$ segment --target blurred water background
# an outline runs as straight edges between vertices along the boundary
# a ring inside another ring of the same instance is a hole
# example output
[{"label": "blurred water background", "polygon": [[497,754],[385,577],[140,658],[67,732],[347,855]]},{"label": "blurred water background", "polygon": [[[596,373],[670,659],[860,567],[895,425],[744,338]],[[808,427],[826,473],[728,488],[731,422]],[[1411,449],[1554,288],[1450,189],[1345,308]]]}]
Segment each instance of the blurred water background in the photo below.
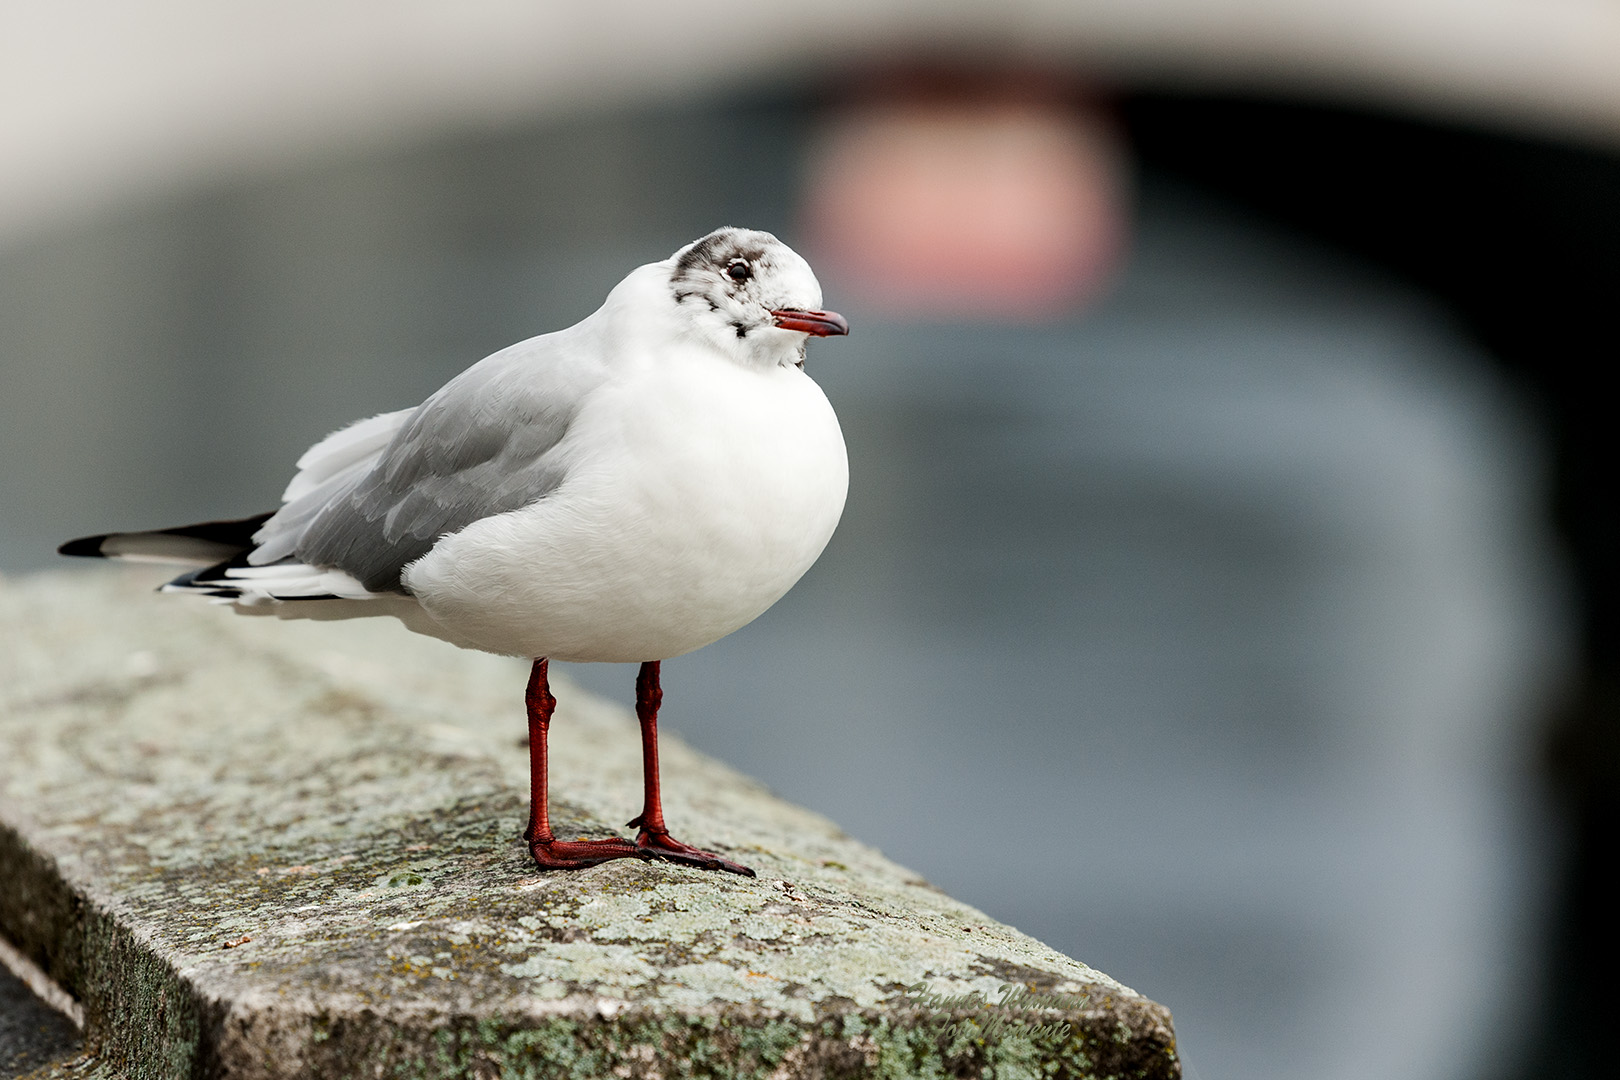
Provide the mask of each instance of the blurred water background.
[{"label": "blurred water background", "polygon": [[[826,303],[850,316],[851,338],[813,344],[808,367],[841,415],[854,467],[847,515],[828,552],[799,587],[751,628],[666,668],[666,725],[981,907],[1170,1005],[1192,1077],[1493,1076],[1524,1042],[1506,1017],[1538,973],[1553,840],[1530,775],[1538,705],[1567,663],[1570,632],[1557,554],[1541,521],[1546,459],[1523,407],[1441,309],[1410,288],[1148,169],[1132,180],[1133,242],[1104,300],[1055,322],[909,320],[874,310],[825,272]],[[300,451],[352,418],[412,404],[489,350],[584,317],[624,273],[725,222],[765,228],[799,244],[805,156],[817,122],[813,103],[790,95],[764,102],[724,97],[446,137],[408,149],[337,154],[79,219],[1,249],[0,570],[53,568],[55,543],[79,533],[249,514],[273,506]],[[569,673],[598,692],[628,699],[632,670],[582,665]]]}]

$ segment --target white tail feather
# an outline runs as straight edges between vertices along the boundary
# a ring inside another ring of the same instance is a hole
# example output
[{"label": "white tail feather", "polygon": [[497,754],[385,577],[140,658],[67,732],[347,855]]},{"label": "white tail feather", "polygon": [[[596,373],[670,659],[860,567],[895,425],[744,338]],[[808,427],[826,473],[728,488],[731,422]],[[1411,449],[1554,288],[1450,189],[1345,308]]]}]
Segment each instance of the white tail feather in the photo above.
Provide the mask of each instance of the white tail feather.
[{"label": "white tail feather", "polygon": [[228,602],[250,606],[285,600],[298,600],[318,597],[345,600],[373,600],[399,596],[371,592],[349,575],[340,571],[323,569],[294,562],[286,562],[270,566],[254,567],[229,567],[217,576],[201,577],[179,584],[171,583],[162,589],[168,592],[212,592],[229,591],[232,595],[220,598]]},{"label": "white tail feather", "polygon": [[351,576],[338,570],[328,570],[297,563],[283,563],[270,566],[228,568],[223,579],[231,586],[243,590],[242,603],[320,596],[329,596],[359,600],[374,598],[379,595],[368,590]]}]

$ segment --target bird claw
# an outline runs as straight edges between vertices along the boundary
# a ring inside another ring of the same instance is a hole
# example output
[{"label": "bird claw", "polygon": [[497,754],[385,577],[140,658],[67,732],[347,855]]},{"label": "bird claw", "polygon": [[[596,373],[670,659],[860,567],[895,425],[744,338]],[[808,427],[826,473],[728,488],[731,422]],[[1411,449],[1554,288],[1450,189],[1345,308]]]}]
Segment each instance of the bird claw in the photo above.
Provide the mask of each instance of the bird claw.
[{"label": "bird claw", "polygon": [[[753,878],[757,874],[752,869],[724,858],[716,854],[695,848],[676,840],[666,832],[652,832],[644,828],[637,837],[636,846],[649,857],[706,870],[717,870]],[[639,824],[639,817],[632,825]]]}]

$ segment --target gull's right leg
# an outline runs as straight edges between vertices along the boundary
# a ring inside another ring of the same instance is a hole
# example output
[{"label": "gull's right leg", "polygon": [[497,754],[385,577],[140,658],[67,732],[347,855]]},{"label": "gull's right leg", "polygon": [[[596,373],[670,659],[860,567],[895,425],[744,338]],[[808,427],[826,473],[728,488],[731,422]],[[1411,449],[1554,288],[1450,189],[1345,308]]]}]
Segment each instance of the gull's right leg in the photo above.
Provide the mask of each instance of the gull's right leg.
[{"label": "gull's right leg", "polygon": [[525,696],[529,728],[529,744],[531,763],[531,815],[525,838],[536,863],[543,869],[577,869],[624,857],[650,858],[651,854],[629,840],[617,837],[599,840],[560,841],[554,838],[549,822],[547,741],[550,721],[557,702],[549,690],[547,658],[539,658],[534,663]]},{"label": "gull's right leg", "polygon": [[642,812],[626,826],[641,828],[636,842],[642,851],[668,861],[710,870],[719,870],[754,878],[756,871],[711,852],[701,850],[677,840],[670,835],[662,813],[658,753],[657,715],[662,699],[660,680],[661,662],[651,661],[641,664],[636,683],[636,710],[640,724],[643,755],[644,803]]}]

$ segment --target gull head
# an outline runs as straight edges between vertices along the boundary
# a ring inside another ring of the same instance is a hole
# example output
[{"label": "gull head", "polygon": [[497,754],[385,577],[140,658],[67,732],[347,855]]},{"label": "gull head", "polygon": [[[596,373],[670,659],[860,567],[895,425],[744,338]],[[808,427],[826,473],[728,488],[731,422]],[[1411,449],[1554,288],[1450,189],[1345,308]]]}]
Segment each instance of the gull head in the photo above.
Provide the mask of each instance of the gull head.
[{"label": "gull head", "polygon": [[821,289],[807,261],[770,233],[727,227],[715,231],[677,251],[667,262],[669,292],[677,314],[692,333],[742,362],[755,365],[802,365],[807,338],[848,334],[848,324],[841,315],[821,309]]}]

